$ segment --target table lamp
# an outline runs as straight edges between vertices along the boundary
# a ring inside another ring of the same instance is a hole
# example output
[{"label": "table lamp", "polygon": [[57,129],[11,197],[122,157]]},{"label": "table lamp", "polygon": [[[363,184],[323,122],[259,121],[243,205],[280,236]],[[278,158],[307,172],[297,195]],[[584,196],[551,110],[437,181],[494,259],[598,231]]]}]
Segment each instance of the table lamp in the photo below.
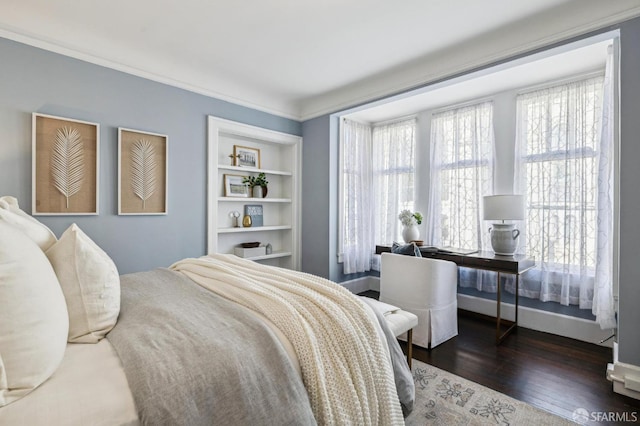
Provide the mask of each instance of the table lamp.
[{"label": "table lamp", "polygon": [[503,222],[499,223],[493,223],[489,230],[491,237],[491,242],[494,253],[500,255],[506,255],[510,256],[514,254],[518,247],[518,239],[520,232],[513,223],[505,223],[506,220],[524,220],[525,216],[524,205],[524,199],[522,195],[495,195],[483,197],[483,207],[484,211],[483,216],[485,220],[499,220]]}]

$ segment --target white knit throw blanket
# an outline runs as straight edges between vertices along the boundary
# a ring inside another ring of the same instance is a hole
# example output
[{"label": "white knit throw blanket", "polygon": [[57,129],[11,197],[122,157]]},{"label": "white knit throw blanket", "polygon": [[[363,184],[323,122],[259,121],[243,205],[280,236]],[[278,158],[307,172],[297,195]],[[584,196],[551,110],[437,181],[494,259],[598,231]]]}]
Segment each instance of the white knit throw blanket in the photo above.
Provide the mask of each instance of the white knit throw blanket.
[{"label": "white knit throw blanket", "polygon": [[302,378],[308,393],[312,409],[319,425],[402,425],[404,421],[396,390],[386,342],[380,337],[373,319],[369,316],[363,303],[346,289],[330,281],[310,274],[264,265],[230,255],[215,254],[195,259],[186,259],[173,264],[170,269],[182,272],[198,284],[228,299],[238,303],[264,316],[278,327],[294,347],[301,368]]}]

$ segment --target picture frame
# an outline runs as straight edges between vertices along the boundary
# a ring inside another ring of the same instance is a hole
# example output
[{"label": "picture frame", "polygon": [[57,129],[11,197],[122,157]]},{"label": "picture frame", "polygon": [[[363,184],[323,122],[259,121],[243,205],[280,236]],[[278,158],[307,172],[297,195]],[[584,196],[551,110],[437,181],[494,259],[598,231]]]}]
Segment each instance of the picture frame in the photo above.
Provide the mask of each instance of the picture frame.
[{"label": "picture frame", "polygon": [[242,182],[245,176],[232,174],[224,174],[224,196],[226,197],[249,198],[249,188],[248,184]]},{"label": "picture frame", "polygon": [[32,215],[99,215],[99,124],[80,120],[32,112]]},{"label": "picture frame", "polygon": [[234,161],[235,166],[256,168],[260,168],[260,149],[237,145],[234,145],[233,151]]},{"label": "picture frame", "polygon": [[168,202],[168,136],[161,134],[119,127],[118,132],[118,215],[166,215]]}]

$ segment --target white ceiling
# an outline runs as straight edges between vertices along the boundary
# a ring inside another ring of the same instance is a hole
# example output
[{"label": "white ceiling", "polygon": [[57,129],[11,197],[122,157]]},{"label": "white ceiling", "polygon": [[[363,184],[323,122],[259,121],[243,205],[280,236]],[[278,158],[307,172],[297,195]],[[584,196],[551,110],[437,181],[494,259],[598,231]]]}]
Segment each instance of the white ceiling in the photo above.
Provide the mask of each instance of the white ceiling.
[{"label": "white ceiling", "polygon": [[261,0],[109,0],[0,0],[0,36],[236,103],[295,119],[306,119],[421,85],[441,77],[613,23],[626,18],[640,15],[640,0],[386,0]]},{"label": "white ceiling", "polygon": [[608,46],[612,44],[611,34],[607,33],[592,39],[588,39],[526,57],[490,68],[398,95],[392,98],[355,108],[353,112],[347,112],[346,117],[363,122],[374,123],[415,114],[421,111],[446,107],[492,96],[502,92],[513,90],[522,91],[552,82],[574,77],[581,74],[604,73]]}]

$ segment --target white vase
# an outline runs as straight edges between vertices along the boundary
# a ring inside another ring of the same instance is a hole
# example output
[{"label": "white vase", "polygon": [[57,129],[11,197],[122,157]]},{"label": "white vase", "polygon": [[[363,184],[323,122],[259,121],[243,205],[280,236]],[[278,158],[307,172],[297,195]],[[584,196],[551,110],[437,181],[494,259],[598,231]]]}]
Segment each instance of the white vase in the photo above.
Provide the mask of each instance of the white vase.
[{"label": "white vase", "polygon": [[419,238],[419,231],[417,225],[411,225],[403,227],[402,235],[403,239],[406,243],[410,243],[412,241],[418,240]]},{"label": "white vase", "polygon": [[503,255],[512,256],[517,251],[518,245],[518,238],[520,233],[519,229],[515,229],[515,224],[493,224],[489,230],[491,238],[491,242],[494,253],[498,255]]},{"label": "white vase", "polygon": [[252,189],[252,194],[253,198],[263,198],[263,188],[260,186],[254,186]]}]

